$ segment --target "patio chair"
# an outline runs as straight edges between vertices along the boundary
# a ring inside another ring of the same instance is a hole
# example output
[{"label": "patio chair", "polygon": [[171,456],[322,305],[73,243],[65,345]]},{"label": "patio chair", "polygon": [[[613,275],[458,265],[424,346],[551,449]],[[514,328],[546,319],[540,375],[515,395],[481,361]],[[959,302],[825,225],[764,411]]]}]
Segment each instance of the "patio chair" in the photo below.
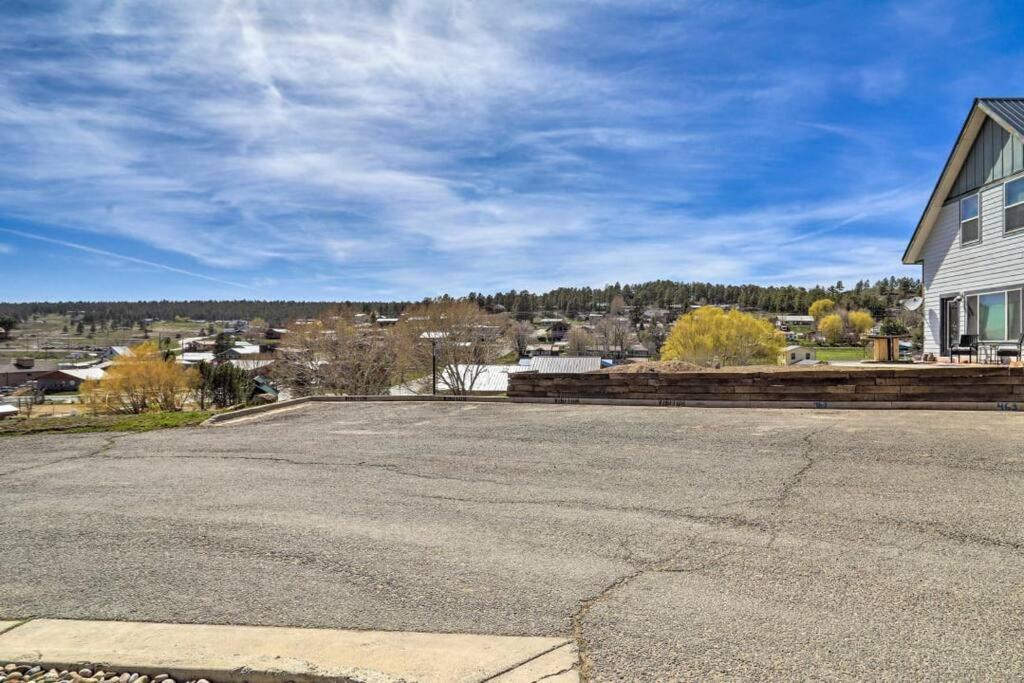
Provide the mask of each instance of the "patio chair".
[{"label": "patio chair", "polygon": [[1002,345],[997,348],[996,353],[997,359],[1001,362],[1003,358],[1022,360],[1022,348],[1024,348],[1024,333],[1018,339],[1016,344]]},{"label": "patio chair", "polygon": [[978,356],[978,348],[979,336],[975,334],[969,334],[965,335],[961,335],[958,344],[950,348],[949,352],[950,356],[950,362],[952,362],[955,355],[958,362],[963,355],[967,355],[969,363]]}]

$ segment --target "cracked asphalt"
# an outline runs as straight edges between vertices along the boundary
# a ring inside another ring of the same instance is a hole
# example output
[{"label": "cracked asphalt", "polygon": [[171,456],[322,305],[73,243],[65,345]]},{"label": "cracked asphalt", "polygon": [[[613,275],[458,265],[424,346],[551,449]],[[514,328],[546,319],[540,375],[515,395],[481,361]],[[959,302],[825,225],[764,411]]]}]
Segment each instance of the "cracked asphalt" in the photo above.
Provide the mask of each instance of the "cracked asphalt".
[{"label": "cracked asphalt", "polygon": [[1024,416],[1003,413],[639,408],[510,404],[322,403],[233,425],[122,435],[55,435],[0,438],[0,619],[32,616],[572,636],[579,646],[581,675],[587,680],[788,679],[1021,679],[1024,666]]}]

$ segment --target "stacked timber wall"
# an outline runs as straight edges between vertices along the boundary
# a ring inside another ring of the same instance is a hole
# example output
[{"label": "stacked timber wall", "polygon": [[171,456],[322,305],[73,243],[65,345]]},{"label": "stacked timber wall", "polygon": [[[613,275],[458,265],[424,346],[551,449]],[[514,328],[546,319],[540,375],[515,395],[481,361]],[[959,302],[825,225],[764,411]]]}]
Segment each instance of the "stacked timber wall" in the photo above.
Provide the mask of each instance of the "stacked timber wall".
[{"label": "stacked timber wall", "polygon": [[508,396],[512,401],[683,406],[854,408],[982,409],[1015,411],[1024,408],[1024,368],[971,366],[955,367],[801,370],[762,372],[622,373],[550,374],[527,372],[510,374]]}]

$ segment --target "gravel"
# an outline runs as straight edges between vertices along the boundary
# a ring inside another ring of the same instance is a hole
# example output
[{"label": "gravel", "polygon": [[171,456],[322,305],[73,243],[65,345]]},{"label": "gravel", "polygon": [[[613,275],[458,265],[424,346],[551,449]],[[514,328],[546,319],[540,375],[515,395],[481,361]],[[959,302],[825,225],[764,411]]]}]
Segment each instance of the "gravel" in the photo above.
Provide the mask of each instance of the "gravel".
[{"label": "gravel", "polygon": [[[45,668],[41,665],[26,663],[5,663],[0,666],[0,683],[178,683],[166,673],[151,676],[135,672],[108,671],[100,668],[83,668],[76,670]],[[185,680],[181,683],[212,683],[207,678]]]}]

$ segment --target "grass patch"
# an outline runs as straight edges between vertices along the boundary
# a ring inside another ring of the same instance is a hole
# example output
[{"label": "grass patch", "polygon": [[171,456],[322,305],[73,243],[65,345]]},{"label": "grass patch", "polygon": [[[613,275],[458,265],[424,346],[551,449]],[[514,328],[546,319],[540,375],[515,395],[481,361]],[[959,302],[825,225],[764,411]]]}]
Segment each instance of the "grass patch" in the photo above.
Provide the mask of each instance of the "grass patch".
[{"label": "grass patch", "polygon": [[823,361],[856,361],[868,359],[867,347],[853,346],[855,347],[816,347],[816,359]]},{"label": "grass patch", "polygon": [[12,419],[0,422],[0,436],[48,433],[123,432],[139,432],[198,425],[214,414],[211,410],[174,412],[149,413],[138,415],[83,415],[64,417],[49,417],[22,419]]}]

